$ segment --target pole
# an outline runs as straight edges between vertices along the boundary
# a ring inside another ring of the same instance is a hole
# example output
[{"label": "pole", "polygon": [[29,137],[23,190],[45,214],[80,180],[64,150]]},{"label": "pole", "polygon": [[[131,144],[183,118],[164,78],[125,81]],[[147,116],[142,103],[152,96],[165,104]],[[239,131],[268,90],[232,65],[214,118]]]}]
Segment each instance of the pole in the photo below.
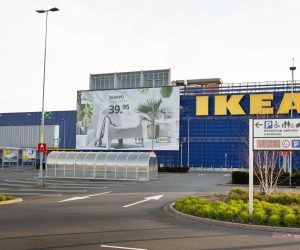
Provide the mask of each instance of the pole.
[{"label": "pole", "polygon": [[[45,113],[44,109],[45,89],[46,70],[46,66],[47,46],[47,31],[48,17],[48,13],[49,11],[54,12],[59,11],[59,9],[55,7],[47,10],[36,10],[36,12],[41,13],[46,13],[45,21],[45,34],[44,49],[44,53],[43,72],[43,79],[42,106],[41,118],[40,137],[40,143],[44,144],[44,134],[45,126],[44,113]],[[42,150],[40,153],[40,163],[39,178],[41,179],[43,176],[43,160],[44,156]],[[44,181],[41,182],[43,183],[39,183],[39,179],[37,185],[38,186],[44,186]]]},{"label": "pole", "polygon": [[180,144],[181,151],[181,155],[180,160],[181,158],[180,165],[182,168],[182,141]]},{"label": "pole", "polygon": [[188,156],[187,167],[191,166],[190,165],[190,137],[189,139],[190,135],[190,130],[189,132],[190,128],[190,117],[187,117],[188,121]]},{"label": "pole", "polygon": [[253,213],[253,119],[249,119],[249,215],[250,221],[252,221]]},{"label": "pole", "polygon": [[[291,113],[291,120],[293,117],[293,113],[294,97],[294,70],[296,70],[296,67],[294,65],[294,58],[292,58],[293,62],[293,66],[291,67],[290,68],[292,75],[291,92],[291,107],[290,105]],[[289,185],[291,188],[292,184],[291,180],[292,174],[292,153],[290,150],[289,161]]]},{"label": "pole", "polygon": [[[44,50],[44,54],[43,73],[43,80],[42,105],[41,121],[40,136],[40,143],[44,143],[44,129],[45,125],[44,118],[44,108],[45,90],[45,86],[46,68],[46,64],[47,46],[47,29],[48,15],[48,11],[46,11],[46,20],[45,27],[46,25],[45,34]],[[40,166],[39,177],[43,177],[43,153],[41,150],[40,155]]]},{"label": "pole", "polygon": [[151,150],[153,153],[154,141],[154,123],[155,125],[154,121],[155,117],[154,119],[154,86],[155,80],[152,80],[152,105],[153,103],[152,108],[152,137],[151,146]]}]

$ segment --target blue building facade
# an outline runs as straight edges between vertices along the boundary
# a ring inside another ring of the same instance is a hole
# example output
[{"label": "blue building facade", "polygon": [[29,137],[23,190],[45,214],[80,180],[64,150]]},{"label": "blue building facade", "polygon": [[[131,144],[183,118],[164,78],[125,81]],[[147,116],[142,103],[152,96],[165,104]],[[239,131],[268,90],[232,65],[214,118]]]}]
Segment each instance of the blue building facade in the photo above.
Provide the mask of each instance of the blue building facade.
[{"label": "blue building facade", "polygon": [[[248,168],[248,162],[247,155],[248,149],[248,142],[249,118],[255,119],[260,118],[256,115],[249,115],[250,111],[250,95],[255,94],[271,93],[274,97],[272,104],[275,111],[275,115],[269,115],[268,118],[290,118],[290,114],[280,115],[276,115],[276,113],[285,93],[289,93],[290,89],[290,85],[283,83],[282,84],[266,85],[261,84],[258,89],[257,85],[245,86],[241,86],[237,88],[227,87],[209,90],[210,89],[199,87],[182,87],[180,98],[180,126],[179,151],[157,151],[158,163],[167,166],[182,166],[224,168]],[[44,123],[51,125],[59,125],[60,131],[60,150],[75,150],[76,144],[76,110],[69,111],[56,111],[52,112],[52,118]],[[214,97],[220,95],[225,95],[229,96],[242,93],[243,97],[240,103],[246,114],[242,115],[231,115],[229,111],[227,115],[215,115],[215,106]],[[41,112],[28,112],[26,113],[4,113],[0,114],[0,126],[15,126],[36,125],[40,124]],[[208,116],[196,116],[196,96],[208,96],[209,104]],[[293,152],[293,167],[300,167],[300,152]],[[295,83],[294,88],[296,99],[300,90],[300,83]],[[298,113],[295,109],[293,118],[300,118]]]}]

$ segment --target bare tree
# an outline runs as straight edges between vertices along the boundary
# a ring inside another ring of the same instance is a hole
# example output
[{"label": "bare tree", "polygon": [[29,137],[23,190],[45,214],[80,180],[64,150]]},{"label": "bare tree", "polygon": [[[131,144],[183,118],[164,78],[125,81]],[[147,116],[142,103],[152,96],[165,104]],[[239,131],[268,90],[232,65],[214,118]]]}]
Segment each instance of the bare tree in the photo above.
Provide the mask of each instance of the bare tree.
[{"label": "bare tree", "polygon": [[258,181],[260,186],[261,192],[268,194],[276,193],[277,191],[278,182],[279,178],[284,171],[284,170],[281,166],[277,166],[277,163],[280,156],[280,153],[277,151],[256,151],[254,155],[254,162],[256,166],[254,169],[254,174]]}]

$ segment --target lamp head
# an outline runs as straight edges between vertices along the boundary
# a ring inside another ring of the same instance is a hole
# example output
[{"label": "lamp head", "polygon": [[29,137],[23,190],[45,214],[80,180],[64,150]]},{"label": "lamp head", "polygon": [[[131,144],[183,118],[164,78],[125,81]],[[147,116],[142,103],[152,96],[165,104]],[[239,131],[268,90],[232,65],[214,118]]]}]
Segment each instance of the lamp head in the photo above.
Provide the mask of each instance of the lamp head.
[{"label": "lamp head", "polygon": [[55,7],[53,8],[52,8],[48,10],[36,10],[36,12],[41,13],[50,12],[48,11],[54,12],[59,11],[59,9]]},{"label": "lamp head", "polygon": [[49,11],[54,12],[59,11],[59,9],[55,7],[50,9],[49,10]]}]

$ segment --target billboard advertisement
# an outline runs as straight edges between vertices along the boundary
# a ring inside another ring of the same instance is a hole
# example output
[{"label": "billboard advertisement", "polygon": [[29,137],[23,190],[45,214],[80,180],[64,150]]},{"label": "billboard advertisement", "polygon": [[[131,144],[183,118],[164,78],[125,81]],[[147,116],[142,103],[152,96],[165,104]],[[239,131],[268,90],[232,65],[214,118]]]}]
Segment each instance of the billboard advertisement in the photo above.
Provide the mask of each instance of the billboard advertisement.
[{"label": "billboard advertisement", "polygon": [[36,150],[31,148],[26,148],[22,150],[22,155],[23,161],[31,161],[36,159]]},{"label": "billboard advertisement", "polygon": [[148,88],[107,90],[95,91],[77,91],[77,112],[76,135],[76,149],[106,150],[179,150],[178,140],[179,136],[179,87],[164,86],[165,87]]},{"label": "billboard advertisement", "polygon": [[3,150],[4,158],[3,156],[3,161],[8,162],[17,162],[18,160],[18,150],[16,149],[5,149]]}]

